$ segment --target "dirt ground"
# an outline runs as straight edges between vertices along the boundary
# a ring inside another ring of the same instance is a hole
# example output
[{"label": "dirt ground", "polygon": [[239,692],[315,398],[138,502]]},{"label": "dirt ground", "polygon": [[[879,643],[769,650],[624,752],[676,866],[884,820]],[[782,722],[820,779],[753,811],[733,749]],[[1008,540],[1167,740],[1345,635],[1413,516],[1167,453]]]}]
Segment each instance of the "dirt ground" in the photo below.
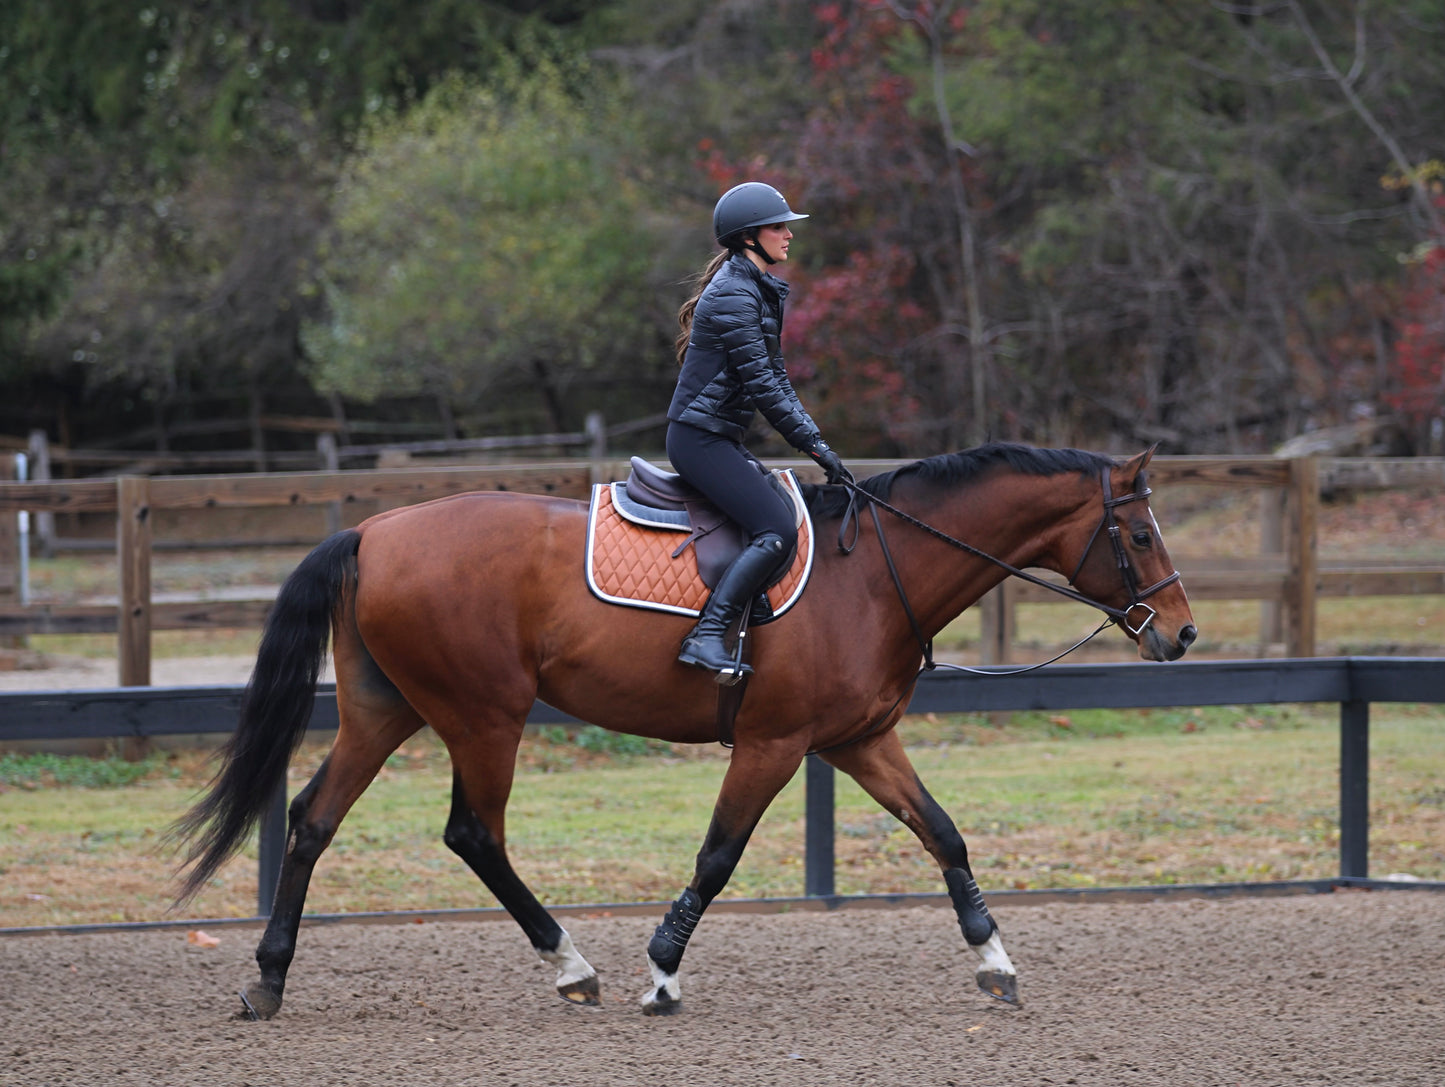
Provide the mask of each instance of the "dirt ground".
[{"label": "dirt ground", "polygon": [[552,970],[536,960],[517,928],[505,921],[325,925],[303,928],[284,1009],[269,1023],[241,1021],[236,991],[254,975],[255,929],[214,928],[218,947],[191,945],[185,929],[5,938],[0,948],[0,1085],[347,1085],[368,1083],[546,1085],[893,1085],[1034,1084],[1301,1085],[1376,1083],[1436,1087],[1445,1080],[1445,898],[1429,892],[1401,890],[1260,899],[1060,904],[996,903],[995,912],[1020,973],[1024,1008],[1008,1008],[975,991],[972,964],[947,906],[755,915],[712,914],[700,925],[683,968],[684,1013],[672,1019],[645,1019],[635,1004],[646,983],[642,952],[656,917],[568,916],[562,921],[602,976],[605,1003],[598,1009],[575,1009],[551,995]]}]

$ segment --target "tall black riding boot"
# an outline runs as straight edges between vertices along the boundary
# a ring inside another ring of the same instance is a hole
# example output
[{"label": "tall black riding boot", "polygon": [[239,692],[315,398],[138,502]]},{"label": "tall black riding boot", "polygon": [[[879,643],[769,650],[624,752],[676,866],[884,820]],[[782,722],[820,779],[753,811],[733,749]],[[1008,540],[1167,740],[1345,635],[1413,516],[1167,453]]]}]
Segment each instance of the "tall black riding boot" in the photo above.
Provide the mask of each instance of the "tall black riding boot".
[{"label": "tall black riding boot", "polygon": [[724,684],[736,682],[753,670],[747,665],[740,665],[725,648],[724,637],[727,627],[737,619],[759,591],[763,589],[787,557],[782,539],[776,533],[764,533],[754,538],[723,574],[702,612],[696,625],[682,643],[679,661],[718,673],[717,681]]}]

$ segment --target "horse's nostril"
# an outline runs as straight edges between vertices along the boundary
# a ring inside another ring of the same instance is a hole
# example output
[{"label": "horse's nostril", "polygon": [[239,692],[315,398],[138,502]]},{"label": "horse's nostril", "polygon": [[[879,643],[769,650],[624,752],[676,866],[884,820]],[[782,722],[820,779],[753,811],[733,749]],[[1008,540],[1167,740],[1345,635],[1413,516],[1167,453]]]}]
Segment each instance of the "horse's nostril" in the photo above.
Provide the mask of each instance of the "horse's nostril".
[{"label": "horse's nostril", "polygon": [[1178,643],[1182,648],[1186,649],[1193,644],[1197,637],[1197,628],[1192,624],[1187,624],[1178,631],[1177,639]]}]

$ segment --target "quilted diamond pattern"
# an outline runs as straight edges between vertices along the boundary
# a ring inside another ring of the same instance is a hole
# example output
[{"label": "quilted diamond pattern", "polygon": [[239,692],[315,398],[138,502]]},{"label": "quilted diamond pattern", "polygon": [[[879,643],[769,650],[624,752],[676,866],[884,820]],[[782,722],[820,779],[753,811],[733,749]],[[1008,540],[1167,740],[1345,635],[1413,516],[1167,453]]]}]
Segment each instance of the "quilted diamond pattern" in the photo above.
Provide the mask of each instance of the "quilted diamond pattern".
[{"label": "quilted diamond pattern", "polygon": [[[709,593],[698,572],[692,547],[674,560],[671,554],[684,539],[685,533],[641,527],[621,517],[613,504],[610,486],[598,485],[592,490],[590,580],[593,591],[605,598],[642,607],[685,609],[697,614],[705,604]],[[775,611],[781,610],[802,588],[813,546],[811,524],[805,516],[799,528],[798,556],[788,574],[768,594]]]}]

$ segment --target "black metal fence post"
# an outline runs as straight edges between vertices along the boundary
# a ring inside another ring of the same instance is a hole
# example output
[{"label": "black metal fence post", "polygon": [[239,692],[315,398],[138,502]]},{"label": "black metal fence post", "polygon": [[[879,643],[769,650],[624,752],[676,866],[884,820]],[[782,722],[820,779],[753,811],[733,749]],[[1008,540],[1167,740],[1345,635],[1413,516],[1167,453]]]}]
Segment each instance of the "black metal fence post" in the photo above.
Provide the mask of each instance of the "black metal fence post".
[{"label": "black metal fence post", "polygon": [[270,917],[287,840],[287,812],[288,802],[285,772],[273,789],[259,826],[258,916]]},{"label": "black metal fence post", "polygon": [[1356,699],[1340,702],[1340,877],[1368,879],[1369,812],[1369,702]]},{"label": "black metal fence post", "polygon": [[835,894],[835,769],[814,754],[806,757],[805,798],[805,896],[831,896]]}]

